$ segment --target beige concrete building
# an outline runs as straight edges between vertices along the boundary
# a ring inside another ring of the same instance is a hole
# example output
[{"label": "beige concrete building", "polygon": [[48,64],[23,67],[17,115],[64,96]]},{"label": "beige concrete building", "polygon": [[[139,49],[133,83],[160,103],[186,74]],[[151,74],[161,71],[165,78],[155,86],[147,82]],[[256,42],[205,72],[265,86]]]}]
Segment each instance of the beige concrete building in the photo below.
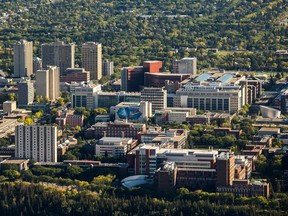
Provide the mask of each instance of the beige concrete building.
[{"label": "beige concrete building", "polygon": [[14,77],[25,77],[30,76],[33,72],[33,42],[29,42],[25,40],[23,40],[19,42],[15,44],[14,43],[13,49],[14,47],[14,54],[13,58],[14,66]]},{"label": "beige concrete building", "polygon": [[63,42],[53,42],[55,43],[47,44],[42,44],[41,46],[42,66],[45,68],[50,65],[54,65],[60,68],[60,74],[61,74],[68,68],[74,68],[75,54],[75,44],[73,43],[66,44]]},{"label": "beige concrete building", "polygon": [[196,75],[197,73],[197,58],[195,57],[191,58],[184,58],[180,60],[177,60],[173,61],[172,65],[173,69],[173,73],[180,74],[187,74]]},{"label": "beige concrete building", "polygon": [[87,42],[82,45],[81,51],[81,55],[82,67],[85,68],[86,71],[90,71],[90,76],[91,80],[100,80],[102,76],[102,45],[99,43],[91,42]]},{"label": "beige concrete building", "polygon": [[12,111],[16,110],[17,106],[16,108],[16,101],[5,101],[3,104],[3,110],[5,114],[7,112],[8,114],[12,113]]},{"label": "beige concrete building", "polygon": [[45,98],[49,98],[50,100],[54,100],[58,98],[59,96],[59,86],[60,88],[59,79],[60,81],[59,67],[54,66],[50,66],[46,69],[42,70],[38,70],[36,73],[36,95],[38,96],[42,96],[45,100]]}]

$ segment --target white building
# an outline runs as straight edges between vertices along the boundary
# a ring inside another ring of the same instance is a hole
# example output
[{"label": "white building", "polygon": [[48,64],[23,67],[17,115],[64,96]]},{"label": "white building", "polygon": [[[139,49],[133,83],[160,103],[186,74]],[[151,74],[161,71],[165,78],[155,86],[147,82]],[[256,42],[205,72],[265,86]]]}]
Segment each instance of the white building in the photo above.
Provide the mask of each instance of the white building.
[{"label": "white building", "polygon": [[16,146],[15,157],[20,158],[32,159],[38,162],[57,162],[57,127],[53,126],[31,126],[17,125],[15,133],[15,142]]},{"label": "white building", "polygon": [[150,102],[144,101],[140,101],[142,102],[122,102],[115,106],[112,106],[110,109],[110,114],[115,115],[115,120],[124,120],[131,121],[144,122],[148,120],[148,118],[152,116],[152,105]]},{"label": "white building", "polygon": [[188,107],[195,108],[199,110],[212,111],[224,111],[228,113],[233,112],[238,112],[248,101],[246,94],[247,85],[241,81],[245,81],[246,77],[240,75],[236,73],[204,73],[199,76],[191,82],[186,83],[184,87],[179,89],[174,97],[173,104],[174,107]]},{"label": "white building", "polygon": [[118,157],[123,157],[126,155],[127,151],[131,149],[135,144],[135,140],[132,140],[132,138],[111,137],[110,137],[104,137],[99,140],[99,144],[96,144],[95,150],[95,154],[98,156],[110,156],[120,158]]},{"label": "white building", "polygon": [[[210,170],[216,172],[213,168],[213,164],[215,164],[218,153],[219,152],[214,150],[184,149],[173,149],[159,148],[159,146],[153,145],[145,144],[136,148],[136,153],[135,174],[145,174],[154,175],[155,170],[159,168],[159,161],[168,161],[175,162],[179,170],[193,171],[206,170]],[[149,173],[146,171],[149,170]]]},{"label": "white building", "polygon": [[84,83],[80,83],[72,82],[70,86],[70,91],[71,95],[72,105],[73,108],[78,107],[96,108],[97,107],[96,104],[95,99],[96,101],[96,95],[98,91],[101,91],[101,85],[96,85],[91,82],[86,84]]},{"label": "white building", "polygon": [[185,119],[189,116],[192,116],[196,115],[196,109],[194,108],[182,108],[172,107],[174,108],[169,108],[158,110],[156,110],[155,115],[155,123],[158,124],[171,123],[175,122],[181,124],[187,120]]},{"label": "white building", "polygon": [[262,117],[265,118],[279,118],[281,114],[281,111],[270,107],[264,106],[261,105],[260,108]]}]

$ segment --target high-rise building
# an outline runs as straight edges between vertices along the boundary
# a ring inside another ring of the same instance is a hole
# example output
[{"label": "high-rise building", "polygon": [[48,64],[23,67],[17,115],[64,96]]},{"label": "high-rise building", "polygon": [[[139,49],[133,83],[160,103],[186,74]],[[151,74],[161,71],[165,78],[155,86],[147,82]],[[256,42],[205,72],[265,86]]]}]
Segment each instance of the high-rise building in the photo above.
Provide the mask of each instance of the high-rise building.
[{"label": "high-rise building", "polygon": [[102,68],[103,72],[103,74],[102,72],[103,76],[111,76],[113,74],[114,70],[114,62],[112,61],[108,61],[110,60],[107,59],[103,60]]},{"label": "high-rise building", "polygon": [[81,56],[82,66],[86,71],[90,71],[90,76],[91,80],[100,80],[102,77],[102,45],[99,43],[91,42],[87,42],[82,45],[81,52]]},{"label": "high-rise building", "polygon": [[63,42],[53,42],[55,43],[47,44],[42,44],[41,47],[42,64],[44,68],[50,65],[52,65],[56,66],[60,68],[60,74],[61,74],[68,68],[74,68],[75,43],[66,44]]},{"label": "high-rise building", "polygon": [[172,62],[173,73],[182,74],[187,74],[196,75],[197,73],[197,58],[193,57],[195,58],[184,58],[180,60],[176,60]]},{"label": "high-rise building", "polygon": [[138,66],[136,67],[126,67],[122,68],[121,73],[121,89],[122,91],[133,92],[139,91],[144,84],[144,71],[142,66]]},{"label": "high-rise building", "polygon": [[22,80],[17,84],[18,88],[18,101],[17,99],[18,105],[25,105],[32,104],[34,99],[34,88],[33,83],[29,80]]},{"label": "high-rise building", "polygon": [[144,86],[144,76],[145,72],[150,73],[158,73],[162,71],[162,62],[160,61],[143,61],[143,66],[127,67],[122,68],[121,73],[121,90],[130,92],[142,90]]},{"label": "high-rise building", "polygon": [[152,113],[155,113],[156,109],[157,110],[163,109],[167,107],[167,91],[163,88],[155,88],[145,87],[141,92],[141,101],[147,101],[151,103],[152,103]]},{"label": "high-rise building", "polygon": [[25,40],[23,40],[15,44],[14,45],[14,54],[13,58],[14,64],[14,77],[25,77],[30,76],[33,72],[33,42],[29,42]]},{"label": "high-rise building", "polygon": [[48,66],[48,68],[47,69],[39,70],[36,73],[36,95],[38,96],[42,96],[45,100],[45,98],[49,98],[50,100],[54,100],[58,98],[59,96],[59,88],[60,86],[59,81],[60,77],[59,72],[59,67],[53,66]]},{"label": "high-rise building", "polygon": [[15,157],[20,158],[26,158],[32,159],[38,162],[57,162],[57,127],[53,126],[31,126],[17,125],[15,132],[15,140],[16,148]]}]

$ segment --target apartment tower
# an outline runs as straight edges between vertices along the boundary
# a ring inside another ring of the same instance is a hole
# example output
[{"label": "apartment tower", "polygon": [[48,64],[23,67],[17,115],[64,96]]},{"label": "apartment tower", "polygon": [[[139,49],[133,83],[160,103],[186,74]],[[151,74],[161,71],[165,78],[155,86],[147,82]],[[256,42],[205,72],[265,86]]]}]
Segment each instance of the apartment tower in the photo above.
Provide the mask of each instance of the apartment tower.
[{"label": "apartment tower", "polygon": [[42,64],[44,68],[48,66],[48,65],[52,65],[56,66],[60,68],[60,74],[61,74],[68,68],[74,68],[75,45],[74,43],[66,44],[63,42],[53,42],[55,43],[47,44],[42,44],[41,47]]},{"label": "apartment tower", "polygon": [[14,44],[14,54],[13,58],[14,64],[14,77],[26,77],[30,76],[33,72],[33,42],[29,42],[25,40],[21,40],[21,41]]},{"label": "apartment tower", "polygon": [[59,90],[60,84],[59,82],[60,78],[59,71],[59,67],[53,66],[48,66],[48,68],[46,69],[38,70],[36,73],[36,95],[38,96],[42,96],[45,100],[45,98],[49,98],[50,100],[54,100],[58,98],[59,96]]},{"label": "apartment tower", "polygon": [[22,80],[17,84],[18,90],[18,101],[17,99],[18,105],[25,105],[32,104],[34,99],[34,88],[33,83],[29,80]]},{"label": "apartment tower", "polygon": [[15,142],[16,146],[15,157],[19,158],[23,158],[32,159],[38,162],[57,162],[57,127],[53,126],[31,126],[17,125],[15,131]]},{"label": "apartment tower", "polygon": [[91,42],[87,42],[82,45],[81,52],[81,56],[82,66],[86,71],[90,71],[90,76],[91,80],[100,80],[102,77],[102,45],[99,43]]}]

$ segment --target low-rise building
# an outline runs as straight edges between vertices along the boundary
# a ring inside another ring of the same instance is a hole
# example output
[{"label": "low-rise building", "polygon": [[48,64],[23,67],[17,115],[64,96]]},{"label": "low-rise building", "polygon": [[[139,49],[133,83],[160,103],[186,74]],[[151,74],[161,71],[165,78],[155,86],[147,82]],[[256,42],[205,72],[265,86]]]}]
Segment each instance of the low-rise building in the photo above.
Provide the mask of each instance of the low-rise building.
[{"label": "low-rise building", "polygon": [[280,128],[263,127],[258,131],[258,135],[262,136],[267,135],[276,136],[280,134]]},{"label": "low-rise building", "polygon": [[129,151],[134,148],[137,144],[137,140],[133,140],[132,138],[110,137],[104,137],[99,140],[95,147],[95,154],[98,156],[110,156],[118,158],[120,157],[124,157],[128,151]]},{"label": "low-rise building", "polygon": [[268,183],[264,181],[258,181],[250,182],[250,181],[246,179],[244,180],[236,180],[234,181],[232,186],[225,186],[217,187],[217,192],[233,193],[234,195],[239,196],[245,196],[249,197],[258,196],[262,196],[266,198],[269,198],[270,194],[270,188],[269,183]]},{"label": "low-rise building", "polygon": [[152,104],[146,101],[142,101],[140,102],[122,102],[110,108],[110,114],[115,116],[115,120],[124,120],[131,121],[136,122],[134,121],[141,122],[146,122],[152,115]]},{"label": "low-rise building", "polygon": [[28,170],[29,166],[28,168],[29,159],[18,159],[10,158],[5,160],[4,160],[0,162],[0,169],[3,169],[4,167],[15,166],[15,164],[18,168],[19,172],[21,172],[27,170]]},{"label": "low-rise building", "polygon": [[5,101],[3,104],[3,109],[4,113],[8,113],[9,114],[13,112],[17,107],[16,105],[16,101]]},{"label": "low-rise building", "polygon": [[106,136],[109,137],[121,137],[137,139],[138,132],[142,132],[146,131],[146,125],[141,123],[129,123],[125,122],[115,121],[114,123],[110,122],[98,122],[95,124],[90,127],[92,128],[87,129],[84,133],[85,138],[95,139],[99,139]]},{"label": "low-rise building", "polygon": [[187,117],[190,116],[195,116],[196,114],[196,109],[194,108],[178,108],[175,107],[171,108],[165,108],[160,110],[156,110],[155,113],[155,123],[158,124],[173,123],[175,122],[181,124],[186,121]]}]

